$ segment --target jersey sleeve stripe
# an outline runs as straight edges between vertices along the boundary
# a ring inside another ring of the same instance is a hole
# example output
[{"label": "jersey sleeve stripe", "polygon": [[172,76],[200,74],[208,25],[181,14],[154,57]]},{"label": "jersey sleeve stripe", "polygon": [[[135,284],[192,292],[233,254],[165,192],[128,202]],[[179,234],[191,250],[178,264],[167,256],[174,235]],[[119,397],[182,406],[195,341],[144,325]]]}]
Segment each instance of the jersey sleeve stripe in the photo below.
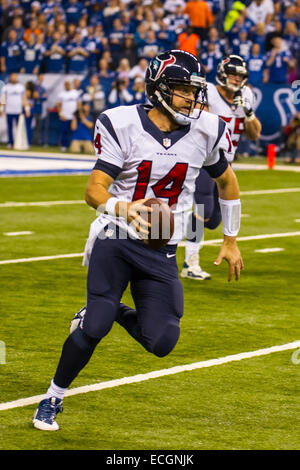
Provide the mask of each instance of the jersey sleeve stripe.
[{"label": "jersey sleeve stripe", "polygon": [[208,173],[212,178],[217,178],[223,174],[227,168],[229,164],[225,156],[223,149],[219,149],[219,154],[220,156],[219,161],[212,165],[204,166],[203,167]]},{"label": "jersey sleeve stripe", "polygon": [[117,144],[121,147],[117,136],[112,124],[109,118],[106,114],[100,114],[100,115],[98,118],[98,119],[101,123],[107,130],[109,133],[113,138]]},{"label": "jersey sleeve stripe", "polygon": [[98,159],[93,169],[102,171],[110,176],[114,179],[116,179],[119,174],[122,170],[121,168],[113,164],[106,162],[101,159]]},{"label": "jersey sleeve stripe", "polygon": [[219,117],[218,130],[218,135],[215,143],[212,150],[216,149],[215,148],[218,144],[222,136],[226,125],[224,121],[220,118]]}]

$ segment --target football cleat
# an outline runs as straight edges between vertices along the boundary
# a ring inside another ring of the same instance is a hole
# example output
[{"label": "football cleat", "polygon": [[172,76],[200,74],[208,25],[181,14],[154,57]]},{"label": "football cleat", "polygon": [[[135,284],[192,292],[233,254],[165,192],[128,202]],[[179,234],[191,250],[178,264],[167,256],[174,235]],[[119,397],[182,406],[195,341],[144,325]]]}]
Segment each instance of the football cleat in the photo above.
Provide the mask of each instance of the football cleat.
[{"label": "football cleat", "polygon": [[79,310],[75,315],[73,319],[71,320],[70,329],[70,333],[71,333],[78,327],[84,316],[86,312],[86,306],[85,306]]},{"label": "football cleat", "polygon": [[181,272],[181,277],[183,278],[187,278],[195,280],[207,280],[211,279],[211,278],[210,274],[202,270],[199,264],[198,263],[198,255],[193,255],[189,258],[188,262],[184,261],[183,268]]},{"label": "football cleat", "polygon": [[54,397],[50,397],[52,398],[47,398],[41,401],[34,415],[33,420],[33,424],[36,429],[47,431],[56,431],[60,428],[56,421],[56,417],[58,413],[63,411],[62,403],[61,399]]}]

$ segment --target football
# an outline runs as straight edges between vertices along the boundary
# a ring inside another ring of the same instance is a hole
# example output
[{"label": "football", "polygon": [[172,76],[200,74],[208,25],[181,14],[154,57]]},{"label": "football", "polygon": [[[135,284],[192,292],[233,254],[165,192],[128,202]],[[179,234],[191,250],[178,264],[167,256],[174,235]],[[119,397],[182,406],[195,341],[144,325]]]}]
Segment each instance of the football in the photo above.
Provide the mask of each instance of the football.
[{"label": "football", "polygon": [[141,216],[147,220],[151,225],[149,232],[148,238],[144,240],[149,247],[153,249],[158,249],[164,246],[168,243],[172,236],[174,232],[174,217],[172,212],[170,208],[166,203],[159,199],[155,198],[152,198],[144,202],[144,206],[145,205],[152,208],[152,212],[145,214],[141,213]]}]

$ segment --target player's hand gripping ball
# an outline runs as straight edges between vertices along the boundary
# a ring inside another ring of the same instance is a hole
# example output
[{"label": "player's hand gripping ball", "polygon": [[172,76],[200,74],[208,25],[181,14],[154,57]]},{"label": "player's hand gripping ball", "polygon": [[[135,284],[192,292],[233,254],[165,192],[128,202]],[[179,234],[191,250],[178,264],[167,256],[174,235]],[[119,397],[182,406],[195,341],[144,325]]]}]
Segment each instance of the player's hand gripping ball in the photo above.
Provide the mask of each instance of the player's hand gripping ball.
[{"label": "player's hand gripping ball", "polygon": [[144,237],[144,241],[149,247],[153,249],[157,249],[161,248],[167,244],[171,238],[174,232],[174,217],[172,212],[170,208],[166,203],[159,199],[155,198],[147,199],[143,204],[152,208],[152,212],[141,212],[140,215],[150,224],[148,237]]}]

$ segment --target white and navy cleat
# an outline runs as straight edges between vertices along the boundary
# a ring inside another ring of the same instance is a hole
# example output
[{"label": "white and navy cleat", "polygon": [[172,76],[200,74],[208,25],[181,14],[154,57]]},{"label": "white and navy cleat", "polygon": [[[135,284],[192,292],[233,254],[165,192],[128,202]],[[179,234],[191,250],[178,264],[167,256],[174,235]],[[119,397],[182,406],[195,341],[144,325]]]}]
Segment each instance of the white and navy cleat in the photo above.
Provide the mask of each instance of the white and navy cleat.
[{"label": "white and navy cleat", "polygon": [[193,258],[193,256],[191,256],[188,261],[188,262],[184,261],[183,268],[181,272],[181,277],[200,281],[207,280],[211,279],[211,275],[207,272],[203,271],[198,263],[198,257]]},{"label": "white and navy cleat", "polygon": [[36,429],[47,431],[56,431],[60,428],[56,421],[56,417],[58,413],[63,411],[62,404],[62,400],[55,397],[50,397],[52,398],[47,398],[41,401],[34,415],[33,420],[33,424]]}]

